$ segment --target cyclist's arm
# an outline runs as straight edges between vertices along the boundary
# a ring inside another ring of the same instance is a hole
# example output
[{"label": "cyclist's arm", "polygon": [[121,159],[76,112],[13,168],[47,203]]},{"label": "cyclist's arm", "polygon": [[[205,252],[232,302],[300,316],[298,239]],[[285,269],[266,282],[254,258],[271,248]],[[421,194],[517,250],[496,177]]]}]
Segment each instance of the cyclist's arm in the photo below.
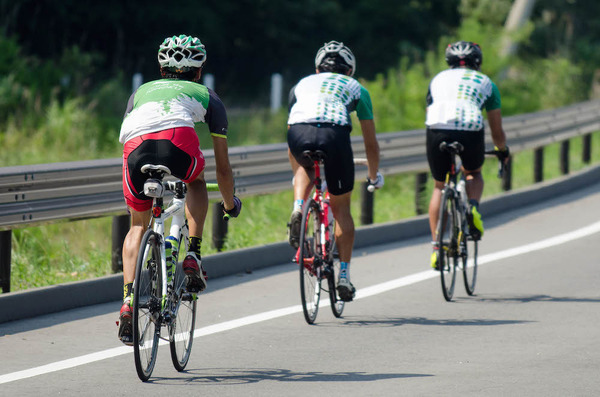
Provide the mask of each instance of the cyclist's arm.
[{"label": "cyclist's arm", "polygon": [[233,209],[235,205],[233,200],[234,190],[234,184],[231,166],[230,166],[228,154],[228,148],[227,139],[219,136],[212,135],[216,167],[216,173],[217,181],[221,195],[222,195],[225,208],[227,210]]},{"label": "cyclist's arm", "polygon": [[358,118],[360,122],[364,142],[368,165],[368,177],[374,182],[377,178],[377,173],[379,169],[379,146],[376,137],[376,131],[373,116],[372,104],[369,92],[361,85],[360,96],[356,108]]},{"label": "cyclist's arm", "polygon": [[377,178],[377,174],[379,167],[379,146],[376,137],[376,133],[375,124],[373,119],[367,119],[365,120],[359,120],[361,125],[362,132],[368,164],[368,176],[374,182]]},{"label": "cyclist's arm", "polygon": [[498,109],[488,110],[487,113],[488,122],[491,130],[492,139],[494,144],[498,149],[503,150],[506,146],[506,135],[504,131],[502,126],[502,122],[501,109],[497,108]]}]

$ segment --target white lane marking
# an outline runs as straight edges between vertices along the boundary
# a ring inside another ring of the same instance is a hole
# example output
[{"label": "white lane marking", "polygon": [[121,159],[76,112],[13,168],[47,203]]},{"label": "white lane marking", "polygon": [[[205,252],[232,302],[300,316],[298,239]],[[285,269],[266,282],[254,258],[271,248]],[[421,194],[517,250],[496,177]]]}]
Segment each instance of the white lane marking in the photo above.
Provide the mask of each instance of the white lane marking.
[{"label": "white lane marking", "polygon": [[[21,371],[0,375],[0,384],[11,382],[75,367],[126,354],[130,354],[133,349],[129,347],[123,346],[52,363]],[[600,232],[600,221],[586,227],[567,233],[536,242],[490,254],[480,256],[478,261],[480,265],[562,244]],[[218,333],[266,321],[302,311],[301,305],[296,305],[244,317],[200,328],[195,330],[195,338]],[[360,299],[379,294],[402,287],[414,284],[427,279],[437,277],[438,273],[432,269],[364,288],[357,291],[355,299]],[[327,300],[323,300],[321,304],[327,304]],[[161,340],[162,344],[168,343]]]}]

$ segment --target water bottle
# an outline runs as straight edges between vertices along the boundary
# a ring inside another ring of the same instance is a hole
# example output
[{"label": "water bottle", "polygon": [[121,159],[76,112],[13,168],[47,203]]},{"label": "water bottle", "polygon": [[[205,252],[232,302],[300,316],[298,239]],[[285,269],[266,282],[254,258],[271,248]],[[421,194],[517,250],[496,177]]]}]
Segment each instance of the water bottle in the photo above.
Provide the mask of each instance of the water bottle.
[{"label": "water bottle", "polygon": [[172,236],[168,236],[165,240],[165,252],[166,256],[167,276],[167,283],[172,286],[173,276],[175,272],[178,254],[177,249],[178,245],[178,241],[176,237]]},{"label": "water bottle", "polygon": [[467,208],[468,200],[467,194],[466,191],[465,180],[461,178],[457,185],[457,189],[460,195],[461,200],[464,207]]}]

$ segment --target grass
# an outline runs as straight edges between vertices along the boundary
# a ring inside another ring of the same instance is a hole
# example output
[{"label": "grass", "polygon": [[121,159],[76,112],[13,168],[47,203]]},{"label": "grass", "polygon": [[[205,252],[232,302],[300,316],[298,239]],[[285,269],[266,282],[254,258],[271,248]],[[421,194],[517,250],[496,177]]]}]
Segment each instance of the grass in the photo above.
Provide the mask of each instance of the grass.
[{"label": "grass", "polygon": [[[57,223],[13,231],[11,291],[16,291],[97,277],[111,274],[111,218],[98,218],[79,221]],[[243,197],[244,206],[241,216],[229,223],[229,233],[224,249],[229,250],[262,245],[286,240],[286,225],[292,206],[293,196],[290,190],[268,195]],[[415,204],[415,174],[386,175],[385,187],[376,193],[374,223],[381,223],[409,218],[416,215]],[[513,190],[533,184],[533,151],[525,151],[513,155]],[[545,147],[544,179],[549,180],[561,176],[559,160],[560,143]],[[496,177],[497,163],[493,158],[486,161],[483,172],[486,183],[484,198],[502,193],[501,182]],[[574,172],[588,166],[582,162],[582,138],[571,139],[570,150],[570,171]],[[210,213],[205,226],[203,250],[204,255],[217,253],[212,246],[212,223]],[[355,188],[352,200],[352,212],[356,224],[360,227],[360,189]],[[592,135],[592,163],[600,163],[600,132]],[[431,182],[428,186],[424,199],[426,204],[430,195]]]}]

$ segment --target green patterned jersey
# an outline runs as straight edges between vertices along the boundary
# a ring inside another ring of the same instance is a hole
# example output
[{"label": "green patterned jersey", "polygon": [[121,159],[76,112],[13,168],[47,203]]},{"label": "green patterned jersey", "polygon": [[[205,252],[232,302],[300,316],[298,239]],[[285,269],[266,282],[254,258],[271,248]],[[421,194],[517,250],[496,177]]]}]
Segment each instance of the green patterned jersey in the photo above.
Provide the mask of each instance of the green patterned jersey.
[{"label": "green patterned jersey", "polygon": [[434,77],[430,84],[427,96],[427,110],[426,125],[432,129],[461,130],[474,131],[481,130],[484,126],[482,109],[491,110],[501,108],[500,94],[496,86],[489,77],[478,71],[465,68],[457,68],[443,71]]},{"label": "green patterned jersey", "polygon": [[350,112],[356,111],[359,120],[373,119],[372,105],[369,93],[360,83],[351,77],[341,74],[326,72],[311,75],[302,79],[290,92],[290,99],[288,124],[309,123],[330,123],[343,126],[351,124]]},{"label": "green patterned jersey", "polygon": [[181,127],[191,127],[200,122],[207,123],[210,132],[217,136],[226,137],[228,124],[225,108],[222,102],[215,92],[200,84],[191,81],[171,79],[162,79],[149,82],[139,87],[130,97],[120,133],[120,142],[123,143],[138,136],[167,129]]}]

